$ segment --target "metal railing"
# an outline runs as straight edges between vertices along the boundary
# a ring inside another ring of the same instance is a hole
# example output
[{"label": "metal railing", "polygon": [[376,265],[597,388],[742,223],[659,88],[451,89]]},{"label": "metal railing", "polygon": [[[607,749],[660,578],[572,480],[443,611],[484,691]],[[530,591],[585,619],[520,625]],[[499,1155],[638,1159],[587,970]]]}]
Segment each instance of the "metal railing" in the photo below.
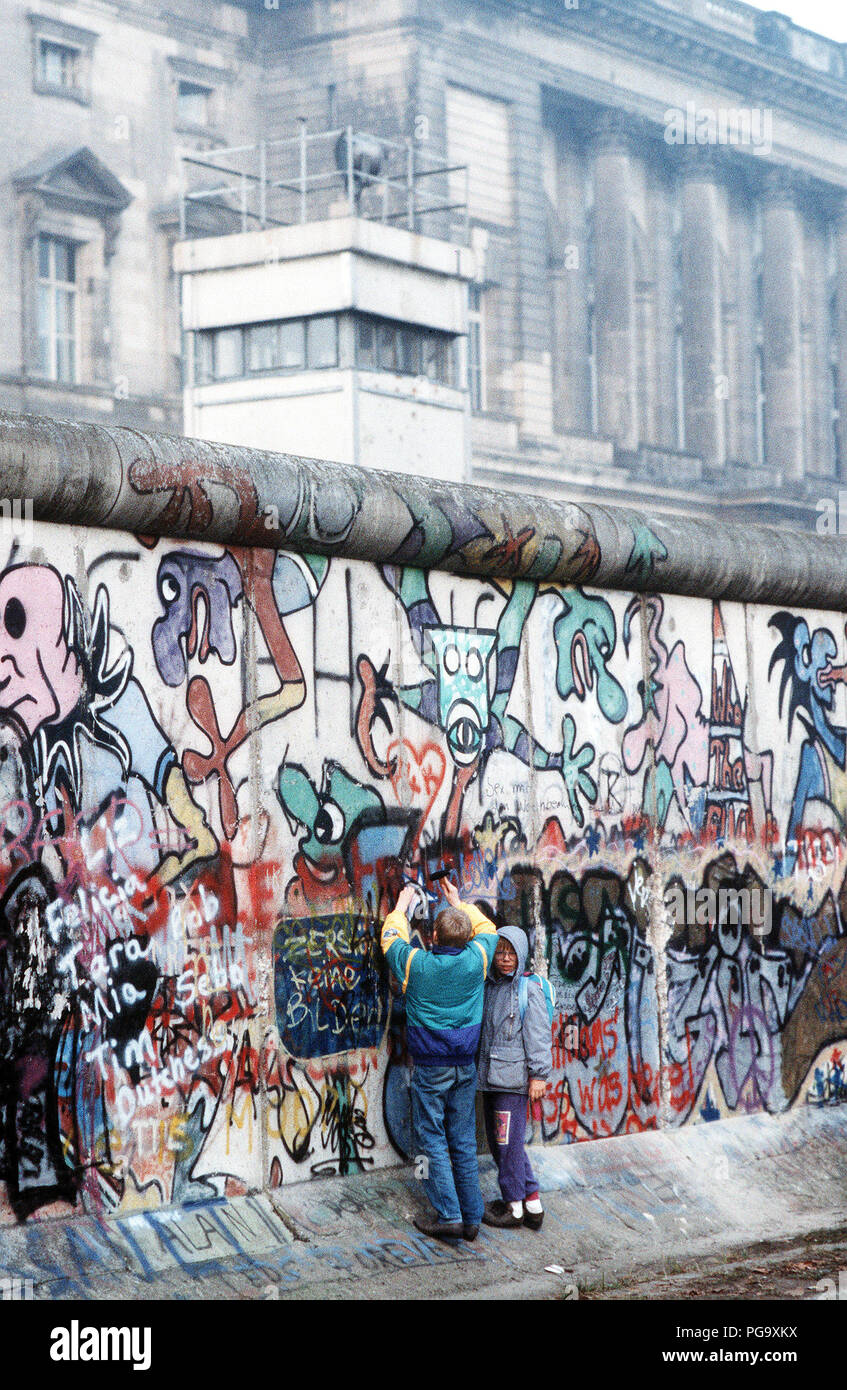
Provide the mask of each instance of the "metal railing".
[{"label": "metal railing", "polygon": [[348,126],[311,133],[304,119],[296,136],[180,156],[180,238],[301,224],[333,216],[358,216],[468,244],[468,168],[423,155],[412,139],[396,142]]}]

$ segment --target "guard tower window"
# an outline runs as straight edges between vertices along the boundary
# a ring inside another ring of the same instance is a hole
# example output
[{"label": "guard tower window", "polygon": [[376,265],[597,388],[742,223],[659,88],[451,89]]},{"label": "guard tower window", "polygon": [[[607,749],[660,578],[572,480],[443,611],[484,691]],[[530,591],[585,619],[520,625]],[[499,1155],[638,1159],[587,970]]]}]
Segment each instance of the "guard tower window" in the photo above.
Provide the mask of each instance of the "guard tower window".
[{"label": "guard tower window", "polygon": [[338,321],[336,315],[322,315],[307,319],[278,321],[261,324],[200,331],[195,336],[195,382],[199,385],[274,372],[280,373],[331,368],[338,366]]},{"label": "guard tower window", "polygon": [[453,337],[446,333],[417,326],[359,315],[356,319],[356,362],[360,369],[384,371],[399,375],[428,377],[431,381],[455,387],[455,354]]},{"label": "guard tower window", "polygon": [[338,363],[338,329],[337,320],[334,315],[325,315],[309,319],[306,324],[307,334],[307,359],[310,368],[318,369],[335,367]]}]

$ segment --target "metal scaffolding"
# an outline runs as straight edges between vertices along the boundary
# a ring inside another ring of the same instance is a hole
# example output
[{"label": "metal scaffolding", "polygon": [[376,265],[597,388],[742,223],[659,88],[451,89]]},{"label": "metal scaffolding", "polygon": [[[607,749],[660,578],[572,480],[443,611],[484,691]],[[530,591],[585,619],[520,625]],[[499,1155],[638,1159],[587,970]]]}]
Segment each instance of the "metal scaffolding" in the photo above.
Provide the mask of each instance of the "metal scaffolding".
[{"label": "metal scaffolding", "polygon": [[[358,216],[468,244],[468,168],[423,155],[411,138],[398,143],[349,126],[312,132],[302,119],[296,136],[180,156],[180,238],[299,224],[335,216]],[[201,209],[209,216],[196,216]]]}]

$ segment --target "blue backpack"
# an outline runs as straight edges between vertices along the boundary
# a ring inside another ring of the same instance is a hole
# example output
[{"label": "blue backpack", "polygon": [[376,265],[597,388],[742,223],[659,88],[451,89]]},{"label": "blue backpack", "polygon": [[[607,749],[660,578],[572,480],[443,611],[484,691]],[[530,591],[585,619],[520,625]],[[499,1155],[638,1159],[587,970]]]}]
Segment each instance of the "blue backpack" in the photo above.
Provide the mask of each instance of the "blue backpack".
[{"label": "blue backpack", "polygon": [[545,1001],[550,1022],[553,1021],[556,1004],[556,997],[554,988],[548,979],[536,973],[522,975],[519,984],[518,999],[521,1022],[524,1018],[528,1001],[528,984],[530,980],[536,982],[541,988]]}]

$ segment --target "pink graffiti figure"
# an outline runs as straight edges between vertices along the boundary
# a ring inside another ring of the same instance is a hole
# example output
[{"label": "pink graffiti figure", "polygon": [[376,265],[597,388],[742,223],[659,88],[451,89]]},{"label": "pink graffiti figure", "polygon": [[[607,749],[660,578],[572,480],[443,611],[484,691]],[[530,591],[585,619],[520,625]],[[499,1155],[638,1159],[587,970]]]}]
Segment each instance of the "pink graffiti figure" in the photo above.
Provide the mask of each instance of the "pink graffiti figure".
[{"label": "pink graffiti figure", "polygon": [[15,712],[32,735],[42,725],[64,720],[72,711],[82,696],[82,674],[76,657],[67,645],[64,633],[65,589],[59,574],[48,566],[14,566],[0,578],[0,705]]},{"label": "pink graffiti figure", "polygon": [[11,567],[0,576],[0,711],[11,711],[31,735],[43,799],[49,812],[90,810],[85,804],[92,748],[113,760],[114,790],[121,791],[129,778],[135,776],[154,799],[166,806],[177,826],[186,833],[180,852],[169,854],[156,871],[163,884],[197,860],[210,857],[218,848],[201,809],[193,802],[175,752],[155,720],[139,682],[132,677],[132,651],[125,647],[115,655],[111,649],[108,592],[102,585],[98,590],[90,620],[74,582],[49,566],[24,564]]}]

